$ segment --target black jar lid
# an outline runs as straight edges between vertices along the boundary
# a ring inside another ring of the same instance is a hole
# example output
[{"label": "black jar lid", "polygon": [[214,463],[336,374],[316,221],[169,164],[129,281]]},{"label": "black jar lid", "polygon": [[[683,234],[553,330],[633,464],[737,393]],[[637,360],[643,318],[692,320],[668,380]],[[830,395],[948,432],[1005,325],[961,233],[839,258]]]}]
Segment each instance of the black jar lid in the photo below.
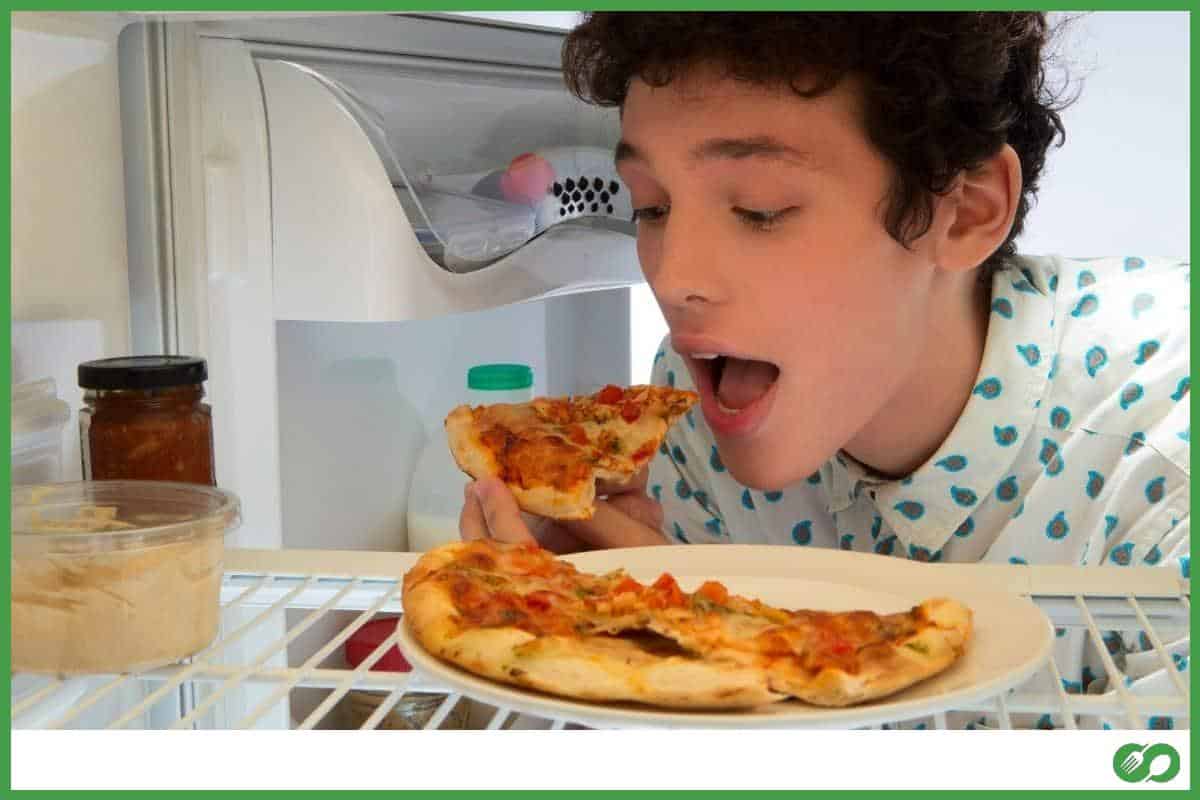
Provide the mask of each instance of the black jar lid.
[{"label": "black jar lid", "polygon": [[81,363],[78,368],[78,382],[81,389],[128,390],[162,388],[199,384],[207,379],[207,368],[205,359],[186,356],[156,355],[152,356],[132,356],[97,360]]}]

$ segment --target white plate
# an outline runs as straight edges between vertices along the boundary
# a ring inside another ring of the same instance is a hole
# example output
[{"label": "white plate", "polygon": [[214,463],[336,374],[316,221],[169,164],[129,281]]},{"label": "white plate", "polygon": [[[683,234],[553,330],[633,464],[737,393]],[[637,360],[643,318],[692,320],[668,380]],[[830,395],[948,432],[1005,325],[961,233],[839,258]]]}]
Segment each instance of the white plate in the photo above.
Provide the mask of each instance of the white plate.
[{"label": "white plate", "polygon": [[594,727],[751,728],[850,728],[898,721],[959,708],[1004,692],[1031,677],[1050,657],[1054,639],[1053,625],[1031,600],[983,586],[964,567],[920,564],[886,556],[793,547],[719,545],[715,546],[676,546],[590,552],[568,558],[582,570],[599,573],[622,567],[638,580],[651,581],[664,571],[672,572],[686,591],[709,579],[720,580],[733,592],[786,608],[808,608],[834,611],[864,609],[884,614],[904,610],[930,597],[946,595],[966,603],[974,613],[974,635],[963,658],[945,672],[887,698],[850,708],[824,708],[789,700],[746,711],[685,711],[622,703],[600,703],[566,699],[485,679],[442,661],[425,651],[405,626],[400,626],[400,647],[425,681],[499,707]]}]

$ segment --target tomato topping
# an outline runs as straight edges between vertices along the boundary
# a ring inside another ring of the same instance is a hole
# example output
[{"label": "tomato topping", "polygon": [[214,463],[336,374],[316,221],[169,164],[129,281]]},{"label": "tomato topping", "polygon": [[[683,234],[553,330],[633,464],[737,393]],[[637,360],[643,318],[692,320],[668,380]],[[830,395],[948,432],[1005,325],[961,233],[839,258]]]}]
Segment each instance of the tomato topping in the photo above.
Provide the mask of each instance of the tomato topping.
[{"label": "tomato topping", "polygon": [[622,405],[621,416],[627,423],[632,423],[637,421],[641,414],[642,410],[639,404],[631,401],[627,401]]},{"label": "tomato topping", "polygon": [[654,599],[661,601],[661,606],[654,603],[654,607],[680,606],[685,604],[686,596],[682,591],[673,577],[668,573],[663,573],[655,582],[652,587],[655,591]]},{"label": "tomato topping", "polygon": [[551,592],[543,590],[539,590],[524,596],[524,601],[527,607],[534,611],[549,611],[553,606],[556,596]]},{"label": "tomato topping", "polygon": [[609,384],[597,394],[596,401],[602,404],[613,405],[620,402],[624,396],[624,392],[620,387]]},{"label": "tomato topping", "polygon": [[721,583],[714,581],[706,581],[701,585],[697,591],[698,594],[717,604],[725,604],[729,598],[728,590]]},{"label": "tomato topping", "polygon": [[640,462],[652,456],[656,449],[653,442],[648,442],[640,447],[633,453],[632,458],[635,462]]},{"label": "tomato topping", "polygon": [[585,429],[580,424],[572,424],[566,428],[570,440],[576,444],[585,445],[589,444],[589,440]]},{"label": "tomato topping", "polygon": [[832,653],[840,656],[847,655],[854,652],[854,648],[850,643],[843,640],[836,641],[831,649]]},{"label": "tomato topping", "polygon": [[625,592],[629,592],[638,593],[642,588],[640,584],[631,578],[626,576],[611,590],[611,594],[616,595]]}]

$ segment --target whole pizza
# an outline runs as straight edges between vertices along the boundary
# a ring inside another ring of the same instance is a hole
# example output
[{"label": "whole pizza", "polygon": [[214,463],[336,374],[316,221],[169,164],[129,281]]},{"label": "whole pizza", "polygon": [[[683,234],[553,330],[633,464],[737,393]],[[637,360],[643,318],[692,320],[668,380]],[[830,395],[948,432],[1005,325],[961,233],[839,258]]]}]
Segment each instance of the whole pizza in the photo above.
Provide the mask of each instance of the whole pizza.
[{"label": "whole pizza", "polygon": [[447,544],[423,555],[404,578],[402,597],[406,623],[416,639],[433,655],[484,677],[561,696],[596,701],[628,701],[673,708],[749,708],[793,698],[820,706],[847,706],[885,697],[947,669],[963,655],[972,634],[972,613],[952,599],[934,598],[903,612],[786,610],[730,593],[720,582],[707,581],[688,593],[666,572],[650,585],[639,582],[621,570],[603,575],[587,574],[533,544],[511,545],[485,540]]}]

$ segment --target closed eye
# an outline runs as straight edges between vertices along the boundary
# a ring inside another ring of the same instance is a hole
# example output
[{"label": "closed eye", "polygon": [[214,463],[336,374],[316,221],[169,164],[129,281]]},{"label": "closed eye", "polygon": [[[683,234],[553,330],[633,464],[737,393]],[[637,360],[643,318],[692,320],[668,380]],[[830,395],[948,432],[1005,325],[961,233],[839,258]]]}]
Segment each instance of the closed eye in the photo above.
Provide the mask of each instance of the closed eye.
[{"label": "closed eye", "polygon": [[632,216],[632,221],[636,223],[644,222],[651,223],[660,221],[666,216],[670,209],[670,205],[663,205],[659,206],[651,206],[634,209]]},{"label": "closed eye", "polygon": [[771,230],[781,219],[796,209],[792,207],[776,210],[754,210],[734,207],[733,211],[743,222],[754,230],[763,231]]}]

